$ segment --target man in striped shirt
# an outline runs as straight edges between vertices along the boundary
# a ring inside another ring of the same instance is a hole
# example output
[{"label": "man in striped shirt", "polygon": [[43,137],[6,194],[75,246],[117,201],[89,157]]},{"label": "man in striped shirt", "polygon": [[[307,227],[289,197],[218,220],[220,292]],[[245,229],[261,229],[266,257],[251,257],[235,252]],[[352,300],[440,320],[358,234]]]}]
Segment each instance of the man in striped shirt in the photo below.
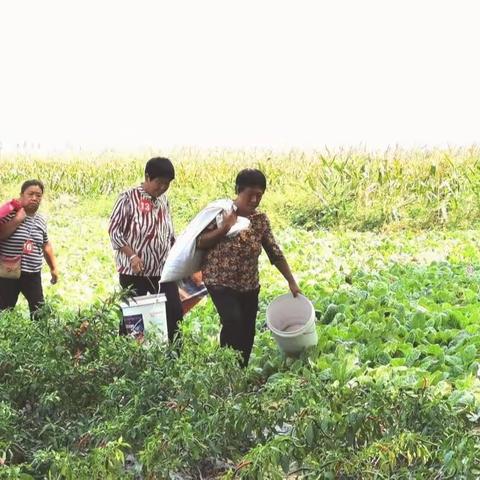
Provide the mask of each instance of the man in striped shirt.
[{"label": "man in striped shirt", "polygon": [[43,197],[44,189],[42,182],[35,180],[30,180],[23,183],[20,196],[21,207],[0,220],[0,261],[7,261],[21,255],[21,268],[20,278],[0,278],[0,311],[15,307],[20,292],[24,295],[28,302],[32,319],[44,301],[41,279],[41,271],[44,257],[50,268],[52,285],[58,281],[58,273],[56,261],[52,246],[48,238],[47,225],[44,217],[37,212]]},{"label": "man in striped shirt", "polygon": [[[114,207],[109,224],[109,233],[112,245],[116,253],[116,264],[122,288],[131,287],[136,295],[154,294],[159,293],[159,282],[165,260],[174,241],[174,232],[168,200],[165,194],[175,176],[174,167],[169,159],[158,157],[148,160],[145,169],[145,180],[141,185],[121,193]],[[176,282],[162,283],[160,291],[166,295],[166,311],[169,339],[172,340],[178,328],[178,322],[183,318],[182,307]]]}]

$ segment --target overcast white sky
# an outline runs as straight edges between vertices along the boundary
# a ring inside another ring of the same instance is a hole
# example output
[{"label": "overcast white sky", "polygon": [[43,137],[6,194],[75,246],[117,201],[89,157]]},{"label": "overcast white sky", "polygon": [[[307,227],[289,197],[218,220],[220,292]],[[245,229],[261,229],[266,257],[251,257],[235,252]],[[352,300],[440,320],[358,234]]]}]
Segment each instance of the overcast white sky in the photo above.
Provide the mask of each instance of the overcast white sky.
[{"label": "overcast white sky", "polygon": [[480,3],[476,0],[317,0],[190,0],[154,1],[139,0],[0,0],[0,140],[3,152],[25,142],[34,148],[57,149],[81,147],[85,149],[190,146],[265,147],[269,148],[361,146],[383,149],[389,145],[413,146],[466,145],[480,142],[480,83],[479,62],[480,32]]}]

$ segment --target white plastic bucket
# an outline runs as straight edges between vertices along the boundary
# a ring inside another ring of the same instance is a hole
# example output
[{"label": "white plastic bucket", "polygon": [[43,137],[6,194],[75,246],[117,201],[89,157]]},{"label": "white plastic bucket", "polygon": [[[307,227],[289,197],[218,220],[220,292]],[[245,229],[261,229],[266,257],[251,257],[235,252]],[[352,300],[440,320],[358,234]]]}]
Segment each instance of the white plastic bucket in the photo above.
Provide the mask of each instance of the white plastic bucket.
[{"label": "white plastic bucket", "polygon": [[267,326],[271,331],[280,349],[288,355],[294,355],[299,353],[306,348],[317,344],[318,338],[315,323],[315,311],[313,305],[305,296],[301,295],[295,297],[291,294],[285,294],[278,297],[271,302],[267,308],[266,315]]},{"label": "white plastic bucket", "polygon": [[166,296],[162,293],[129,298],[127,302],[121,304],[123,316],[123,321],[128,333],[133,336],[136,337],[148,332],[155,332],[159,339],[165,343],[168,339],[168,333],[166,317]]}]

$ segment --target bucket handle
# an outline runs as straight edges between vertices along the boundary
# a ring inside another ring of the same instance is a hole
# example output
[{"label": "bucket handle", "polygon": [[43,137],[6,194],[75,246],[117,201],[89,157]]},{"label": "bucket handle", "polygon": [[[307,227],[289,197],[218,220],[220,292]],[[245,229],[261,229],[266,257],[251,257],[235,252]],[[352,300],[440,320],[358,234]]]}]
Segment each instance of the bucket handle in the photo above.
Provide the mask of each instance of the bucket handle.
[{"label": "bucket handle", "polygon": [[[137,300],[135,300],[135,297],[127,297],[126,300],[127,306],[131,306],[133,304],[137,305],[139,304]],[[148,291],[147,296],[153,295],[151,296],[156,295],[155,301],[154,304],[161,303],[159,297],[160,294],[151,294]]]},{"label": "bucket handle", "polygon": [[[135,299],[135,297],[130,297],[128,298],[127,299],[127,305],[130,306],[130,302],[131,300],[134,304],[138,305],[138,303]],[[146,276],[147,279],[154,291],[156,290],[155,286],[150,277]],[[160,303],[157,296],[155,303]],[[147,292],[147,295],[154,295],[149,292]],[[159,289],[160,291],[160,285],[158,285]],[[159,291],[158,291],[157,295],[161,292]]]}]

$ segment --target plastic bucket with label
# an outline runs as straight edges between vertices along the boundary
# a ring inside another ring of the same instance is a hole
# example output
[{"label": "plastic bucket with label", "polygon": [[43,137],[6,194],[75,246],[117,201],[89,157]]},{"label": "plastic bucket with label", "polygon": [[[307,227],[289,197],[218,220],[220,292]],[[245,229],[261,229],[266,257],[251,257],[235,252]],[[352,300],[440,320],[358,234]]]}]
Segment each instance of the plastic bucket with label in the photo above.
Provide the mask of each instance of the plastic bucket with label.
[{"label": "plastic bucket with label", "polygon": [[154,294],[129,298],[126,302],[121,303],[123,318],[123,323],[127,334],[136,338],[150,332],[155,333],[160,340],[164,342],[168,341],[168,333],[166,317],[166,296],[161,292],[160,294]]}]

